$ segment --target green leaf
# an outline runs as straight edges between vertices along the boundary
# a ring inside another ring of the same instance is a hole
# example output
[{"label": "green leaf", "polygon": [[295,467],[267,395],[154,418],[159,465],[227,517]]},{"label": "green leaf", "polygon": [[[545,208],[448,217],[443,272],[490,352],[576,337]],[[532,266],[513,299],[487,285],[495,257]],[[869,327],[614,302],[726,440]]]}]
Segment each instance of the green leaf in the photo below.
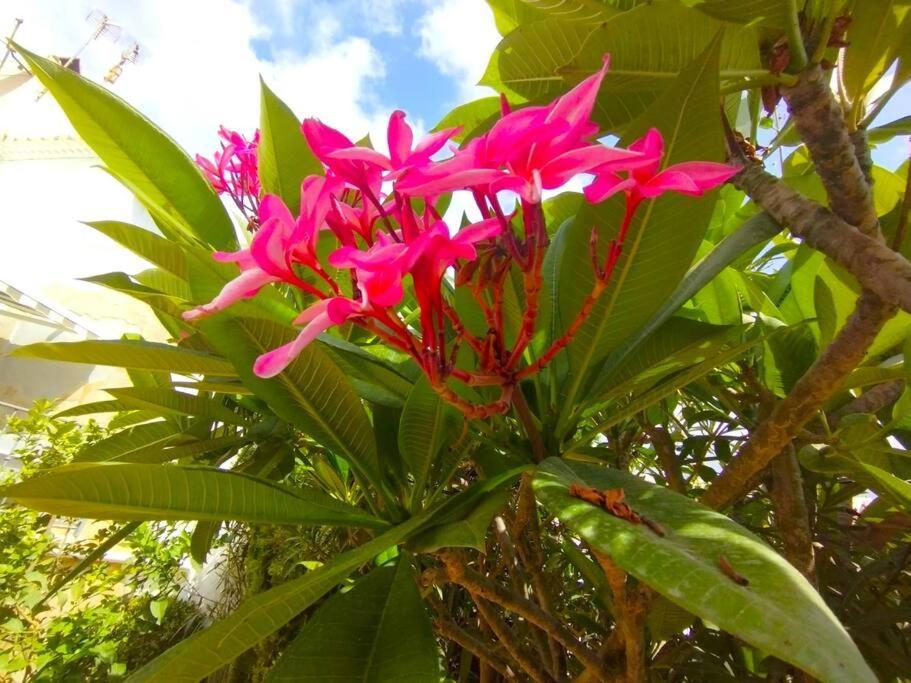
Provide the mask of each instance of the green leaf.
[{"label": "green leaf", "polygon": [[787,26],[790,20],[792,0],[683,0],[684,2],[709,15],[722,20],[739,23],[758,23],[762,25],[783,28]]},{"label": "green leaf", "polygon": [[[681,495],[621,471],[551,458],[543,462],[534,480],[535,489],[543,505],[595,549],[611,557],[621,568],[685,609],[760,649],[804,670],[823,681],[853,683],[877,680],[846,631],[812,586],[789,563],[764,542],[722,514],[713,511]],[[666,534],[662,537],[643,524],[636,525],[569,495],[568,488],[573,482],[601,489],[622,488],[632,509],[661,525]],[[740,585],[722,571],[719,562],[723,556],[750,584]]]},{"label": "green leaf", "polygon": [[907,509],[911,511],[911,483],[908,482],[876,466],[864,463],[858,463],[860,467],[872,477],[880,490],[885,493],[888,497],[894,500]]},{"label": "green leaf", "polygon": [[901,45],[908,40],[911,29],[911,5],[905,0],[870,0],[855,3],[851,15],[852,19],[846,38],[851,47],[845,51],[842,75],[842,82],[852,102],[863,98],[883,76],[898,56]]},{"label": "green leaf", "polygon": [[188,274],[185,254],[178,245],[150,231],[134,225],[117,221],[97,221],[84,224],[100,232],[140,257],[182,279],[186,279]]},{"label": "green leaf", "polygon": [[442,118],[433,130],[437,131],[453,127],[461,127],[461,131],[454,136],[454,141],[461,142],[469,138],[474,134],[493,124],[500,117],[500,97],[493,96],[482,98],[457,106]]},{"label": "green leaf", "polygon": [[911,135],[911,115],[896,120],[884,125],[873,128],[868,131],[868,139],[871,144],[879,144],[887,142],[895,137]]},{"label": "green leaf", "polygon": [[381,528],[388,526],[385,522],[316,490],[293,490],[253,476],[216,468],[114,463],[76,463],[55,468],[39,476],[3,489],[4,495],[29,508],[64,516],[129,521],[162,520],[233,520],[267,524],[302,524]]},{"label": "green leaf", "polygon": [[157,213],[179,229],[218,249],[231,250],[237,247],[233,226],[221,202],[192,160],[163,132],[124,101],[107,90],[59,64],[41,57],[13,44],[13,48],[21,55],[32,72],[55,98],[80,136],[101,159],[112,173],[126,184],[146,206],[154,207]]},{"label": "green leaf", "polygon": [[300,205],[301,182],[308,175],[323,175],[323,167],[313,154],[301,130],[301,122],[288,106],[271,90],[261,77],[261,106],[260,123],[261,139],[258,149],[259,173],[264,193],[279,195],[292,212],[296,214]]},{"label": "green leaf", "polygon": [[54,419],[109,412],[120,412],[128,409],[118,401],[114,400],[104,400],[78,405],[68,409],[56,413],[51,417]]},{"label": "green leaf", "polygon": [[[593,428],[589,429],[576,439],[566,452],[577,452],[580,447],[588,446],[601,432],[630,418],[692,382],[735,360],[755,345],[763,341],[763,337],[755,335],[738,344],[726,345],[710,354],[703,361],[688,367],[644,392],[633,396],[628,400],[603,411],[603,415]],[[598,408],[591,408],[591,413]]]},{"label": "green leaf", "polygon": [[253,363],[259,355],[289,342],[297,336],[297,330],[271,321],[251,318],[232,318],[227,315],[221,315],[200,322],[199,326],[219,351],[232,360],[243,382],[281,418],[305,431],[328,448],[347,459],[373,482],[382,481],[373,431],[366,412],[346,375],[317,344],[311,344],[279,375],[270,379],[258,378],[253,372]]},{"label": "green leaf", "polygon": [[166,444],[173,440],[184,431],[185,427],[170,421],[158,421],[136,426],[116,433],[81,449],[74,458],[74,462],[101,462],[113,460],[127,460],[159,453]]},{"label": "green leaf", "polygon": [[390,548],[398,545],[439,518],[470,509],[479,498],[515,480],[520,471],[513,470],[475,485],[434,508],[424,511],[362,545],[339,555],[318,568],[310,571],[303,576],[256,595],[246,601],[229,616],[217,622],[209,628],[181,642],[145,666],[128,679],[132,683],[140,683],[165,680],[196,681],[217,670],[258,642],[276,631],[331,590],[354,570]]},{"label": "green leaf", "polygon": [[415,384],[405,404],[401,417],[398,435],[398,444],[399,450],[414,479],[412,498],[412,510],[418,504],[444,447],[449,443],[461,421],[460,416],[456,410],[436,393],[426,376],[422,376]]},{"label": "green leaf", "polygon": [[442,548],[451,547],[464,547],[473,548],[484,554],[486,550],[486,536],[495,515],[505,507],[508,497],[508,491],[498,491],[490,494],[478,503],[477,507],[462,519],[438,525],[414,538],[408,546],[417,553],[432,553]]},{"label": "green leaf", "polygon": [[328,675],[337,683],[384,683],[388,681],[419,683],[427,683],[440,680],[437,646],[424,605],[416,585],[409,559],[400,555],[395,565],[376,569],[357,581],[350,591],[336,594],[311,617],[279,659],[267,677],[266,681],[324,681]]},{"label": "green leaf", "polygon": [[204,374],[226,377],[236,376],[234,366],[226,360],[207,354],[161,343],[132,340],[87,340],[74,342],[42,342],[21,347],[12,352],[13,356],[64,362],[80,363],[169,372],[180,374]]},{"label": "green leaf", "polygon": [[255,436],[249,433],[243,435],[229,434],[212,438],[193,440],[185,443],[182,439],[175,439],[174,443],[168,442],[161,447],[148,447],[107,459],[108,462],[122,462],[152,464],[158,464],[197,456],[217,451],[223,451],[245,445],[255,440]]},{"label": "green leaf", "polygon": [[593,401],[609,400],[625,393],[641,393],[672,373],[696,365],[716,356],[728,345],[739,340],[743,330],[742,326],[715,326],[684,318],[671,318],[641,343],[636,343],[629,356],[612,372],[605,374],[591,390]]},{"label": "green leaf", "polygon": [[319,337],[319,341],[328,352],[331,357],[349,377],[358,393],[362,398],[391,407],[401,407],[411,391],[413,383],[399,372],[393,365],[356,345],[333,336],[325,334]]},{"label": "green leaf", "polygon": [[764,212],[750,218],[737,230],[723,239],[712,252],[692,267],[687,273],[676,288],[653,314],[649,320],[612,352],[604,361],[595,382],[595,394],[600,393],[598,387],[603,387],[614,371],[663,325],[667,322],[678,309],[728,266],[747,251],[769,240],[781,231],[781,227]]},{"label": "green leaf", "polygon": [[104,390],[130,409],[154,409],[166,414],[188,415],[220,421],[228,424],[245,425],[249,423],[249,418],[235,412],[220,401],[203,396],[195,395],[164,388],[160,389],[140,387],[130,387]]},{"label": "green leaf", "polygon": [[[572,427],[571,415],[584,391],[590,372],[601,364],[606,356],[647,322],[675,290],[686,273],[701,243],[713,210],[713,195],[697,199],[675,195],[666,195],[642,205],[631,227],[622,253],[608,287],[594,306],[587,320],[567,348],[570,369],[569,376],[561,389],[557,432],[560,437]],[[683,71],[657,102],[628,128],[625,141],[635,139],[654,126],[661,130],[665,140],[665,161],[667,165],[694,159],[713,160],[722,157],[722,131],[718,112],[719,100],[718,62],[721,38],[719,34],[701,56]],[[607,245],[620,226],[623,209],[622,202],[610,201],[594,207],[585,206],[575,220],[563,228],[572,231],[566,247],[559,292],[562,321],[572,320],[591,291],[594,279],[587,246],[591,226],[599,226],[601,245]]]}]

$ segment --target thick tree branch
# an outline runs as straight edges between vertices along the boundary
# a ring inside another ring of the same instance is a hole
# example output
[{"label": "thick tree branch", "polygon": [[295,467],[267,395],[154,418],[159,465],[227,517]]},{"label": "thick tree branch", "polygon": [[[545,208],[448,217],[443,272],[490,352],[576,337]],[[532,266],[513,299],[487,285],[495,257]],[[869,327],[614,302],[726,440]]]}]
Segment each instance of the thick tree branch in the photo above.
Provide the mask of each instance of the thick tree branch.
[{"label": "thick tree branch", "polygon": [[786,450],[773,460],[770,467],[772,477],[771,498],[775,515],[776,525],[781,534],[785,558],[813,584],[816,584],[815,556],[812,543],[813,538],[799,464],[793,448],[789,446]]},{"label": "thick tree branch", "polygon": [[675,444],[666,429],[660,426],[655,426],[643,419],[641,426],[651,442],[654,448],[669,488],[679,493],[686,493],[686,484],[681,473],[680,464],[676,452]]},{"label": "thick tree branch", "polygon": [[702,496],[702,503],[717,509],[722,509],[744,494],[750,481],[770,463],[790,442],[842,384],[847,375],[862,361],[866,352],[883,326],[895,313],[895,308],[887,305],[872,292],[864,291],[860,296],[855,310],[837,336],[805,374],[798,381],[788,396],[777,404],[769,418],[758,425],[748,440]]},{"label": "thick tree branch", "polygon": [[874,292],[885,301],[911,313],[911,263],[876,237],[864,234],[824,207],[808,199],[756,165],[747,168],[735,178],[734,184],[745,192],[778,222],[790,228],[793,235],[829,257],[852,274],[863,287]]},{"label": "thick tree branch", "polygon": [[646,680],[645,659],[645,637],[644,628],[647,609],[651,596],[650,590],[644,585],[629,587],[627,574],[608,557],[593,551],[595,557],[603,569],[612,592],[616,628],[622,639],[625,654],[626,670],[625,683],[642,683]]},{"label": "thick tree branch", "polygon": [[874,386],[836,410],[829,413],[828,420],[835,427],[840,420],[849,415],[863,413],[876,413],[898,400],[904,390],[905,382],[901,380],[895,380]]},{"label": "thick tree branch", "polygon": [[833,212],[864,233],[872,235],[878,233],[878,219],[873,205],[871,185],[867,181],[853,141],[844,120],[844,112],[834,96],[830,86],[831,72],[814,65],[802,72],[796,86],[781,89],[796,128],[809,151],[817,171],[826,189]]}]

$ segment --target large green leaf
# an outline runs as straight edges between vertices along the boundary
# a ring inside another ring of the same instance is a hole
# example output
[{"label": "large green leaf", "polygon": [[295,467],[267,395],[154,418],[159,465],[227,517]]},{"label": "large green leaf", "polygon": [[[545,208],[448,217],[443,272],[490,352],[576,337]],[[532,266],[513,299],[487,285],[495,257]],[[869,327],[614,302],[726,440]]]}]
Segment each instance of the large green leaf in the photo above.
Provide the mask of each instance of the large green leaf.
[{"label": "large green leaf", "polygon": [[316,490],[293,490],[263,479],[233,471],[203,467],[110,463],[76,463],[55,468],[41,475],[3,489],[3,495],[33,509],[65,516],[130,521],[157,520],[233,520],[270,524],[319,524],[376,528],[388,526],[385,522]]},{"label": "large green leaf", "polygon": [[911,483],[892,474],[876,466],[865,463],[859,463],[859,467],[865,472],[873,478],[876,488],[884,492],[889,497],[893,499],[907,510],[911,510]]},{"label": "large green leaf", "polygon": [[[696,349],[702,362],[693,359],[693,363],[644,392],[633,395],[628,401],[618,403],[606,409],[597,405],[588,412],[601,412],[601,416],[593,428],[588,429],[569,446],[568,452],[587,446],[605,430],[628,419],[689,384],[738,358],[755,345],[763,341],[763,337],[754,334],[738,344],[726,345],[710,344],[708,353],[703,349]],[[627,385],[621,385],[616,388],[621,391]],[[632,383],[636,384],[640,377],[635,377]]]},{"label": "large green leaf", "polygon": [[279,195],[294,214],[300,206],[301,181],[308,175],[323,173],[322,165],[313,154],[302,133],[300,121],[288,106],[261,80],[261,100],[260,125],[261,139],[258,149],[259,174],[264,192]]},{"label": "large green leaf", "polygon": [[675,3],[657,3],[639,7],[603,23],[587,37],[586,42],[562,72],[569,74],[589,74],[600,68],[603,55],[611,54],[611,65],[602,85],[602,95],[652,89],[675,78],[683,69],[703,55],[719,33],[724,32],[714,70],[728,77],[761,69],[756,31],[752,28],[730,26]]},{"label": "large green leaf", "polygon": [[270,379],[258,378],[253,372],[253,363],[259,355],[291,341],[297,334],[296,329],[266,320],[250,318],[232,318],[227,315],[221,315],[201,322],[200,326],[219,351],[232,360],[243,382],[259,397],[266,401],[274,412],[288,422],[302,429],[324,445],[347,459],[373,482],[381,481],[374,434],[366,412],[346,375],[317,344],[311,344],[279,375]]},{"label": "large green leaf", "polygon": [[[622,253],[607,289],[594,306],[587,320],[567,348],[570,372],[560,391],[560,417],[557,430],[560,436],[571,428],[571,416],[594,368],[598,367],[607,355],[644,325],[674,291],[687,271],[701,243],[713,210],[713,196],[698,198],[667,195],[642,205],[631,227]],[[665,163],[670,164],[695,159],[709,160],[722,158],[722,132],[718,108],[719,96],[718,63],[721,39],[719,35],[698,59],[686,68],[655,104],[630,126],[625,139],[629,141],[643,134],[652,126],[661,130],[665,141]],[[622,220],[623,204],[621,200],[583,208],[575,220],[560,229],[570,231],[564,253],[558,292],[562,322],[572,320],[591,291],[594,279],[587,246],[592,226],[597,226],[604,247],[617,231]]]},{"label": "large green leaf", "polygon": [[435,392],[428,379],[422,375],[411,391],[403,409],[398,434],[398,444],[399,450],[414,479],[412,502],[413,508],[417,505],[445,446],[450,443],[461,420],[458,412]]},{"label": "large green leaf", "polygon": [[845,51],[842,82],[851,100],[862,99],[882,77],[897,57],[902,44],[911,38],[911,4],[904,0],[865,0],[854,4],[851,24],[848,30],[847,38],[851,48]]},{"label": "large green leaf", "polygon": [[88,340],[73,342],[41,342],[18,348],[10,355],[47,360],[170,372],[181,374],[204,374],[227,377],[236,375],[234,366],[223,358],[166,344],[134,340]]},{"label": "large green leaf", "polygon": [[482,553],[486,552],[486,537],[492,521],[496,514],[505,508],[508,497],[508,491],[497,491],[487,495],[469,514],[460,519],[440,524],[417,536],[409,543],[409,548],[417,552],[431,553],[441,548],[454,547],[464,547],[473,548]]},{"label": "large green leaf", "polygon": [[132,683],[163,681],[197,681],[220,668],[267,636],[273,633],[323,596],[353,571],[388,549],[401,543],[415,533],[433,524],[437,519],[469,510],[480,498],[514,480],[520,473],[514,470],[477,484],[439,505],[415,516],[362,545],[335,557],[327,563],[297,578],[250,598],[229,616],[217,622],[208,629],[185,640],[158,657],[128,679]]},{"label": "large green leaf", "polygon": [[220,200],[194,163],[176,144],[172,139],[124,101],[104,88],[82,77],[72,70],[14,45],[32,72],[55,98],[80,136],[94,151],[117,178],[122,180],[153,213],[166,220],[177,229],[197,237],[209,245],[221,249],[233,249],[237,245],[232,224]]},{"label": "large green leaf", "polygon": [[219,421],[229,424],[245,425],[249,422],[248,418],[236,412],[216,399],[175,391],[165,388],[131,387],[127,388],[109,389],[104,390],[130,409],[149,409],[158,410],[165,414],[174,414],[201,417]]},{"label": "large green leaf", "polygon": [[612,351],[602,364],[594,385],[594,394],[600,394],[613,373],[648,339],[657,332],[683,304],[698,292],[742,254],[770,239],[782,229],[764,211],[750,218],[737,230],[723,239],[708,255],[692,267],[674,291],[637,332]]},{"label": "large green leaf", "polygon": [[357,581],[349,591],[336,594],[311,617],[279,659],[267,677],[267,681],[325,681],[328,676],[336,683],[384,683],[391,681],[406,683],[430,683],[441,679],[436,641],[407,556],[399,556],[395,565],[376,569]]},{"label": "large green leaf", "polygon": [[115,460],[128,460],[134,457],[142,457],[157,453],[184,431],[185,427],[170,421],[156,421],[125,429],[83,448],[73,459],[77,462],[101,462]]},{"label": "large green leaf", "polygon": [[119,221],[97,221],[84,224],[100,232],[137,255],[153,264],[158,266],[180,278],[186,279],[187,273],[186,256],[180,247],[176,244],[143,228]]},{"label": "large green leaf", "polygon": [[[754,535],[725,516],[665,488],[650,483],[622,471],[584,464],[573,464],[553,458],[542,463],[533,483],[543,506],[598,551],[611,557],[620,567],[676,604],[766,652],[787,661],[828,683],[857,683],[877,680],[846,631],[815,590],[785,559]],[[643,524],[633,524],[568,494],[568,487],[575,482],[601,490],[622,488],[632,509],[664,527],[665,535],[661,536]],[[722,557],[750,583],[743,586],[725,574],[719,566]]]},{"label": "large green leaf", "polygon": [[[795,0],[684,0],[684,2],[707,14],[722,20],[741,23],[757,23],[768,26],[783,28],[787,26],[792,18],[792,5],[795,5]],[[792,19],[796,22],[796,15]]]}]

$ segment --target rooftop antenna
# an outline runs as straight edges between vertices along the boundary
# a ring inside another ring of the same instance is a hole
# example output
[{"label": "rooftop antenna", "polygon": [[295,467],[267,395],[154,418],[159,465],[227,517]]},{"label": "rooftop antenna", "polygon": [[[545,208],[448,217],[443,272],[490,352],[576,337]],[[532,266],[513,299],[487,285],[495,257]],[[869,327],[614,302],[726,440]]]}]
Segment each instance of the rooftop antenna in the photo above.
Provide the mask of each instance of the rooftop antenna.
[{"label": "rooftop antenna", "polygon": [[12,53],[12,49],[10,44],[23,21],[20,17],[14,20],[14,26],[6,41],[7,45],[6,50],[0,62],[0,70],[1,72],[7,60]]},{"label": "rooftop antenna", "polygon": [[[61,60],[61,65],[65,68],[70,68],[78,59],[82,52],[93,42],[104,36],[116,42],[120,37],[122,30],[120,26],[110,21],[109,17],[99,10],[94,10],[86,16],[86,21],[94,24],[94,28],[88,39],[69,57],[65,60]],[[47,88],[41,90],[37,96],[36,101],[41,99],[46,93]]]},{"label": "rooftop antenna", "polygon": [[122,74],[125,66],[129,63],[137,63],[140,59],[140,46],[138,42],[130,36],[125,41],[129,46],[123,51],[119,60],[114,66],[112,66],[104,77],[105,81],[113,85]]}]

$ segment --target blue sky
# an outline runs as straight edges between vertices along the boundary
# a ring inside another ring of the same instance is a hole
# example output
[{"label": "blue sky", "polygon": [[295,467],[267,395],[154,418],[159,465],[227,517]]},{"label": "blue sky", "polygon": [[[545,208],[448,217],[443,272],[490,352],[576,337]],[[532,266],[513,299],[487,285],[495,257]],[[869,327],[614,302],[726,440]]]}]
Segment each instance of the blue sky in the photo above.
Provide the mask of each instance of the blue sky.
[{"label": "blue sky", "polygon": [[412,117],[432,125],[458,103],[459,84],[423,51],[420,28],[429,8],[428,3],[415,0],[387,3],[367,3],[355,0],[335,2],[258,3],[253,6],[255,18],[272,30],[271,36],[253,40],[253,50],[262,59],[273,60],[286,51],[306,52],[306,39],[308,28],[327,22],[336,22],[338,35],[366,39],[381,56],[385,67],[384,75],[371,83],[372,95],[382,102],[403,109]]}]

